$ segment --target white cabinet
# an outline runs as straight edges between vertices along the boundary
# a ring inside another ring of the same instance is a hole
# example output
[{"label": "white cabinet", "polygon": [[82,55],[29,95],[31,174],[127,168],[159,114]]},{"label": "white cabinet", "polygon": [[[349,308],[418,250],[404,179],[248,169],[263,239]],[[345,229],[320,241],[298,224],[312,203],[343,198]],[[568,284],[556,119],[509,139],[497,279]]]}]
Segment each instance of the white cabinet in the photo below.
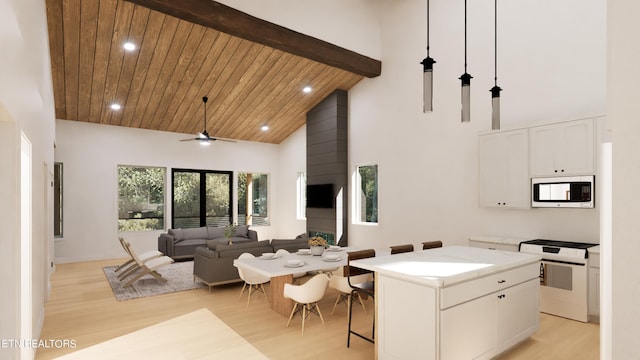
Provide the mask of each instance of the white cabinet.
[{"label": "white cabinet", "polygon": [[[506,289],[498,294],[498,302],[499,309],[498,314],[498,344],[501,344],[507,348],[512,346],[527,338],[530,334],[538,329],[539,323],[539,279],[535,278],[516,286]],[[499,298],[500,294],[503,298]]]},{"label": "white cabinet", "polygon": [[600,299],[599,295],[600,291],[600,253],[589,253],[588,282],[588,317],[590,322],[599,323],[600,315]]},{"label": "white cabinet", "polygon": [[530,208],[530,195],[528,169],[528,129],[506,131],[482,135],[479,136],[479,207]]},{"label": "white cabinet", "polygon": [[433,251],[415,252],[355,260],[352,265],[375,272],[376,292],[376,358],[380,360],[423,360],[492,359],[533,334],[539,327],[539,257],[535,255],[482,249],[464,246],[448,246]]},{"label": "white cabinet", "polygon": [[492,294],[442,311],[441,316],[441,359],[475,359],[493,350],[497,346],[498,324],[498,301],[497,294]]},{"label": "white cabinet", "polygon": [[530,128],[530,176],[549,176],[593,174],[595,170],[595,142],[594,119],[583,119]]},{"label": "white cabinet", "polygon": [[[539,279],[532,279],[525,282],[452,307],[441,312],[441,359],[487,359],[527,338],[539,328],[538,298],[539,294]],[[464,346],[460,345],[464,338]]]}]

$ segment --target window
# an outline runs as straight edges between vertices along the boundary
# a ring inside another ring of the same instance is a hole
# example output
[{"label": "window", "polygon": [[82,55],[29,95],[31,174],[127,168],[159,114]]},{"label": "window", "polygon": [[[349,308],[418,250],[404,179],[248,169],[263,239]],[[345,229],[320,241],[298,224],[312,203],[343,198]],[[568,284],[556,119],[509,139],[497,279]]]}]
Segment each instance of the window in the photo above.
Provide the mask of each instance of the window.
[{"label": "window", "polygon": [[356,222],[363,223],[378,223],[378,165],[367,165],[365,166],[357,166],[355,177],[355,195],[356,207],[355,205]]},{"label": "window", "polygon": [[118,166],[119,201],[118,204],[118,229],[120,232],[135,231],[139,231],[160,230],[164,228],[165,168],[155,167],[125,166]]},{"label": "window", "polygon": [[303,172],[298,172],[297,177],[296,187],[297,191],[297,208],[296,206],[297,219],[303,220],[306,219],[306,174]]},{"label": "window", "polygon": [[54,237],[63,237],[63,164],[57,161],[54,165],[54,217]]},{"label": "window", "polygon": [[260,173],[238,173],[238,225],[244,225],[265,226],[270,224],[268,214],[268,175]]},{"label": "window", "polygon": [[232,219],[231,202],[232,197],[231,182],[232,172],[201,170],[173,169],[172,174],[172,228],[191,228],[210,225],[219,227],[229,225]]}]

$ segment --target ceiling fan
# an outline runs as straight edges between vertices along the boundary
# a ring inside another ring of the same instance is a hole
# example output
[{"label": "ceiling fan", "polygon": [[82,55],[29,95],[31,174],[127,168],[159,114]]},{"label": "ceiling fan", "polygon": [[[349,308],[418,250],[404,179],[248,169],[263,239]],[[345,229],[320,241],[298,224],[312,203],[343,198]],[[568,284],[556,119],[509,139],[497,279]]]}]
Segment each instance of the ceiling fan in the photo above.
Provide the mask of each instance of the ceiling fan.
[{"label": "ceiling fan", "polygon": [[204,130],[200,133],[198,133],[198,136],[194,138],[184,139],[179,141],[191,141],[195,140],[200,142],[200,144],[204,146],[208,146],[212,141],[216,141],[237,142],[234,140],[228,139],[208,136],[209,135],[206,129],[206,119],[207,121],[206,112],[206,104],[209,98],[205,96],[202,98],[204,105]]}]

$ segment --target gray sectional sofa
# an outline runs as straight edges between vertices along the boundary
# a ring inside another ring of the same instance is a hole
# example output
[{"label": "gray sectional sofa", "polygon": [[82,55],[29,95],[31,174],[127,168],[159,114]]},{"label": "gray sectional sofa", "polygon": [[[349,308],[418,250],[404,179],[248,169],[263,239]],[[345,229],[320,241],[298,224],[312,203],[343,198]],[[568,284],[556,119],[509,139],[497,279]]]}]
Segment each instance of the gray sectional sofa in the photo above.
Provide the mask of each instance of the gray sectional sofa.
[{"label": "gray sectional sofa", "polygon": [[[179,229],[169,229],[167,233],[161,234],[158,239],[158,250],[168,256],[174,259],[184,259],[193,258],[197,248],[202,247],[207,247],[214,248],[216,244],[227,244],[229,240],[225,236],[225,227],[220,227],[206,226],[206,227]],[[257,231],[248,229],[248,226],[237,226],[235,235],[231,239],[234,244],[239,244],[247,242],[258,242]]]},{"label": "gray sectional sofa", "polygon": [[233,261],[238,258],[240,254],[247,252],[257,256],[267,252],[274,252],[280,249],[285,249],[290,252],[294,252],[302,248],[309,248],[306,237],[300,236],[295,239],[280,239],[235,243],[232,245],[211,243],[206,247],[200,247],[196,248],[194,256],[194,280],[202,281],[210,287],[212,286],[241,281],[236,267],[233,266]]}]

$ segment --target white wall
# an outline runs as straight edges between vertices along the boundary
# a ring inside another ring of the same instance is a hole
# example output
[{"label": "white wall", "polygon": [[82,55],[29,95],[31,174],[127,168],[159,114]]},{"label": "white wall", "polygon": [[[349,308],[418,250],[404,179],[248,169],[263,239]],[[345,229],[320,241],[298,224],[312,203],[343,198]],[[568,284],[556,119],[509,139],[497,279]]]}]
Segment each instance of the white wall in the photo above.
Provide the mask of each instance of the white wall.
[{"label": "white wall", "polygon": [[222,0],[221,3],[259,18],[351,50],[375,59],[380,59],[380,29],[378,19],[378,0],[323,0],[319,1],[309,0]]},{"label": "white wall", "polygon": [[[20,308],[21,304],[32,304],[31,313],[32,323],[28,332],[37,339],[44,319],[44,304],[48,295],[51,254],[49,250],[52,239],[52,212],[50,187],[47,187],[49,174],[53,168],[54,110],[48,47],[47,26],[45,16],[45,2],[41,0],[0,0],[0,49],[0,110],[0,129],[3,146],[0,156],[3,174],[0,178],[0,187],[10,193],[4,193],[0,202],[0,216],[5,235],[0,240],[3,249],[0,253],[2,269],[0,300],[0,339],[20,339],[21,325],[19,321]],[[12,190],[18,191],[21,182],[19,170],[20,142],[21,132],[32,142],[32,195],[32,238],[31,269],[32,279],[31,302],[20,298],[20,215],[21,209],[18,192],[10,195]],[[1,347],[0,358],[7,359],[20,357],[18,349]]]},{"label": "white wall", "polygon": [[[497,210],[477,208],[477,134],[490,129],[491,109],[490,89],[493,85],[493,0],[469,1],[468,18],[468,72],[474,77],[471,83],[471,124],[460,124],[460,76],[464,71],[464,2],[431,1],[430,55],[437,61],[434,67],[434,113],[422,114],[422,68],[419,63],[426,55],[426,1],[422,0],[383,1],[381,11],[381,48],[382,76],[358,83],[349,93],[349,145],[350,167],[373,162],[379,164],[379,224],[375,226],[349,225],[350,244],[388,250],[389,244],[441,239],[447,244],[465,244],[469,235],[531,236],[579,241],[598,242],[598,210],[570,209]],[[504,89],[502,97],[502,128],[550,119],[570,119],[605,113],[605,53],[596,49],[605,49],[605,0],[592,1],[570,0],[560,2],[527,0],[515,2],[499,2],[499,85]]]},{"label": "white wall", "polygon": [[[63,238],[55,240],[55,252],[56,262],[70,262],[97,259],[119,258],[125,255],[117,240],[117,165],[159,166],[167,168],[167,189],[170,189],[170,168],[183,168],[268,173],[270,178],[270,210],[272,224],[278,224],[277,203],[281,174],[278,168],[278,145],[241,141],[237,143],[216,142],[205,148],[194,142],[182,142],[178,141],[192,135],[84,123],[72,121],[57,120],[56,161],[63,162],[64,176],[64,219]],[[157,238],[161,231],[120,233],[139,251],[157,249]],[[275,226],[254,227],[261,239],[269,239],[277,235]],[[166,191],[166,213],[170,214],[171,193]],[[165,228],[170,228],[170,215],[165,218]]]},{"label": "white wall", "polygon": [[602,359],[638,359],[638,343],[637,330],[640,319],[638,308],[640,301],[640,281],[637,274],[637,266],[640,262],[640,254],[638,250],[638,235],[640,231],[638,208],[640,173],[639,153],[640,135],[640,104],[638,100],[638,79],[640,79],[640,69],[637,61],[640,56],[640,45],[635,39],[635,34],[640,33],[640,24],[637,19],[640,14],[640,2],[632,0],[608,0],[608,64],[607,105],[612,128],[613,176],[612,245],[605,248],[612,249],[612,254],[602,253],[608,264],[612,264],[612,273],[603,273],[603,280],[611,281],[606,288],[612,288],[612,304],[602,304],[610,306],[611,318],[602,318],[603,330],[608,332],[601,337],[609,341],[613,335],[611,343],[602,344],[604,350]]},{"label": "white wall", "polygon": [[306,233],[306,219],[301,219],[297,218],[297,209],[296,205],[298,200],[296,191],[297,181],[297,175],[300,171],[306,173],[306,125],[300,128],[279,145],[278,160],[279,165],[278,172],[280,180],[278,186],[279,191],[278,196],[272,198],[272,202],[275,203],[276,211],[278,221],[276,233],[283,238],[292,238],[302,233]]}]

